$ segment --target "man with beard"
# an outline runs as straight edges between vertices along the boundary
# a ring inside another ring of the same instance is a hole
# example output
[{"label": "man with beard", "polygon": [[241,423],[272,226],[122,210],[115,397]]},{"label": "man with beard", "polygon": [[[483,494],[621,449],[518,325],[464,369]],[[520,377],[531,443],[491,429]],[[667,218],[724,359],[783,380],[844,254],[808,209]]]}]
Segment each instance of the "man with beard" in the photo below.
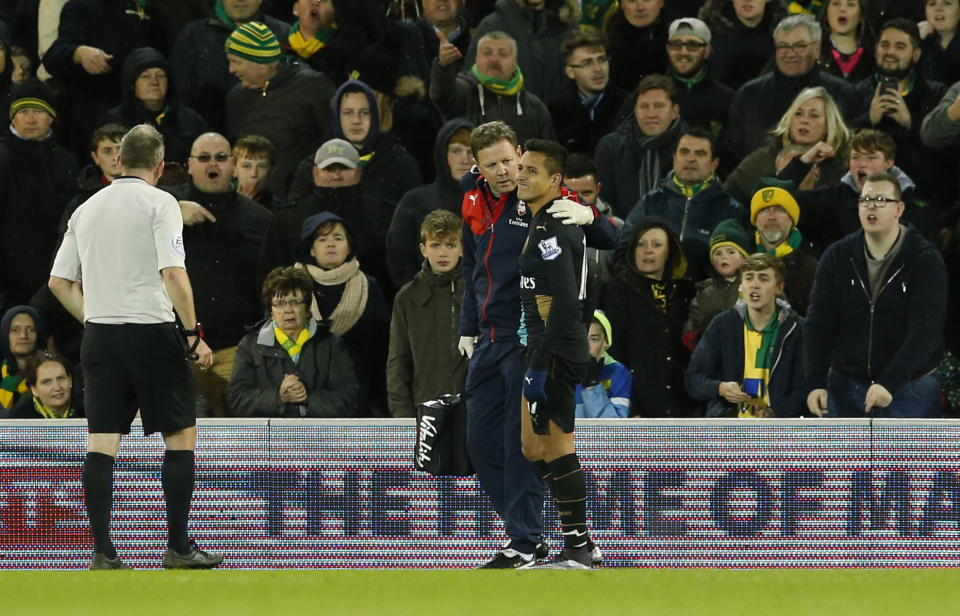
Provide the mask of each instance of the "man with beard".
[{"label": "man with beard", "polygon": [[800,208],[795,198],[784,188],[772,185],[760,187],[751,200],[751,222],[756,229],[756,251],[779,257],[783,267],[783,279],[786,283],[785,294],[792,308],[801,315],[805,315],[810,291],[816,271],[817,259],[809,254],[802,245],[802,236],[796,227],[800,216]]},{"label": "man with beard", "polygon": [[[916,71],[921,58],[919,31],[915,23],[905,18],[887,20],[880,31],[875,48],[877,73],[855,85],[855,97],[858,102],[860,114],[853,122],[853,126],[879,129],[893,138],[899,155],[900,166],[916,183],[919,188],[937,203],[954,203],[957,198],[957,183],[941,181],[956,167],[956,157],[952,152],[936,151],[925,145],[921,138],[922,119],[936,107],[948,87],[940,82],[921,79]],[[896,79],[896,87],[891,89],[892,81]]]},{"label": "man with beard", "polygon": [[677,88],[680,113],[690,126],[698,126],[708,129],[715,136],[719,135],[726,121],[733,92],[731,88],[714,80],[710,74],[707,61],[712,52],[711,44],[711,32],[704,22],[695,18],[682,18],[671,22],[666,49],[669,62],[668,74],[674,81]]}]

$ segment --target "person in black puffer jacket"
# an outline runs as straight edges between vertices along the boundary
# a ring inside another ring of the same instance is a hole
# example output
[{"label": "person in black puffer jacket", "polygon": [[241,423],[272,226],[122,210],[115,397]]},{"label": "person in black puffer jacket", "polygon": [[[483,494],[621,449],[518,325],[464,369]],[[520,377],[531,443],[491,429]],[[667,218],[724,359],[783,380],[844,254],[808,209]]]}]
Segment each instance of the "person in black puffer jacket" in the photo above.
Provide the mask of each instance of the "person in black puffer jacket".
[{"label": "person in black puffer jacket", "polygon": [[631,416],[656,417],[687,417],[698,414],[698,406],[687,395],[684,388],[684,374],[690,354],[680,339],[695,291],[693,282],[685,277],[686,261],[680,241],[667,222],[656,217],[647,217],[639,220],[627,242],[614,252],[613,277],[603,288],[600,304],[615,331],[620,332],[609,349],[610,355],[625,365],[633,375]]}]

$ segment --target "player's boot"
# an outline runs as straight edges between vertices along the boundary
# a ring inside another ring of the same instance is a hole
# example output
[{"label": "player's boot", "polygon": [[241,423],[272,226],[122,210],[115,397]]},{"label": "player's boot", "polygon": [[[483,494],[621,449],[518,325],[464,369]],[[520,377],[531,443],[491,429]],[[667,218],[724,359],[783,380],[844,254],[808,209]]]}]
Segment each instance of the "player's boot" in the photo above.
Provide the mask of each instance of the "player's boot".
[{"label": "player's boot", "polygon": [[592,569],[592,550],[586,547],[578,548],[568,548],[564,547],[560,554],[549,560],[541,564],[537,564],[528,568],[535,569],[568,569],[587,570]]},{"label": "player's boot", "polygon": [[601,551],[599,547],[591,540],[587,543],[587,547],[590,551],[591,559],[592,566],[595,567],[603,563],[603,556]]},{"label": "player's boot", "polygon": [[130,569],[127,565],[123,563],[119,557],[110,558],[102,553],[94,553],[91,560],[89,567],[90,570],[101,570],[124,569]]},{"label": "player's boot", "polygon": [[534,559],[539,562],[545,559],[549,556],[549,545],[545,540],[541,539],[535,546]]},{"label": "player's boot", "polygon": [[510,548],[504,548],[497,553],[493,558],[479,567],[481,569],[523,569],[528,568],[536,564],[534,556],[530,554],[524,554]]},{"label": "player's boot", "polygon": [[192,540],[190,543],[190,550],[187,554],[182,554],[169,547],[166,549],[163,560],[163,568],[168,569],[208,569],[216,567],[222,563],[223,556],[217,553],[202,551]]}]

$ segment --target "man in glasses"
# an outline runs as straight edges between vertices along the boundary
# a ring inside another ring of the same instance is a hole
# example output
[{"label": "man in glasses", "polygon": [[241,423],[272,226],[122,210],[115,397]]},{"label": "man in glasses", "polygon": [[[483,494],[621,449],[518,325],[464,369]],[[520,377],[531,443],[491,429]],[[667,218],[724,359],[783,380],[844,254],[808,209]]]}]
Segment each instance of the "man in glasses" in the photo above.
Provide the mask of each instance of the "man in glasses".
[{"label": "man in glasses", "polygon": [[719,135],[726,121],[733,92],[731,88],[714,80],[709,73],[707,60],[711,54],[711,33],[705,22],[695,18],[682,18],[673,21],[669,28],[666,49],[669,65],[667,73],[674,81],[677,87],[680,113],[690,126],[698,126],[709,130],[715,137]]},{"label": "man in glasses", "polygon": [[558,133],[558,140],[570,153],[580,153],[592,156],[601,137],[615,129],[619,110],[627,93],[610,83],[610,68],[606,37],[601,30],[574,30],[564,41],[561,47],[561,53],[564,60],[565,86],[551,99],[546,102]]},{"label": "man in glasses", "polygon": [[850,85],[842,79],[817,70],[817,60],[820,55],[821,25],[810,15],[793,15],[781,20],[774,31],[775,53],[774,71],[746,82],[735,94],[731,104],[725,139],[726,148],[739,159],[766,143],[770,129],[774,127],[800,91],[808,87],[823,86],[830,93],[846,117],[851,109],[852,89]]},{"label": "man in glasses", "polygon": [[812,415],[836,417],[938,417],[942,414],[936,369],[943,355],[943,331],[946,308],[947,279],[944,263],[937,248],[915,229],[900,222],[905,208],[897,176],[883,172],[869,175],[860,192],[858,206],[861,229],[830,246],[820,260],[810,300],[805,343],[805,371],[808,388],[807,406]]},{"label": "man in glasses", "polygon": [[213,351],[213,366],[210,370],[194,368],[199,396],[198,416],[222,416],[226,414],[224,392],[231,374],[237,343],[246,334],[246,326],[253,324],[263,315],[257,296],[259,281],[256,274],[261,243],[271,215],[267,208],[236,192],[232,186],[235,163],[229,142],[220,134],[211,132],[199,136],[192,145],[187,167],[190,178],[188,183],[171,188],[170,192],[179,200],[193,202],[205,208],[211,215],[198,223],[186,226],[183,235],[189,250],[186,258],[195,289],[197,309],[200,314],[217,314],[217,319],[208,324],[205,340]]}]

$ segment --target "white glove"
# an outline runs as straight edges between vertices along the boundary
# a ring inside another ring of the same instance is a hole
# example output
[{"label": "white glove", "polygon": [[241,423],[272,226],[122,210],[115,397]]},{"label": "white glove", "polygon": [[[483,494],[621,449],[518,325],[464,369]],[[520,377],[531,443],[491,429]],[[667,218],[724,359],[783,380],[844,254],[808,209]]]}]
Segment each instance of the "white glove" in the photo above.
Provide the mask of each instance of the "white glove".
[{"label": "white glove", "polygon": [[561,199],[555,201],[547,211],[555,217],[562,220],[563,224],[568,225],[577,225],[579,226],[588,225],[594,222],[594,211],[588,206],[582,205],[573,200],[565,199]]},{"label": "white glove", "polygon": [[465,355],[468,359],[472,358],[476,341],[476,337],[472,336],[462,336],[459,338],[458,349],[461,355]]}]

